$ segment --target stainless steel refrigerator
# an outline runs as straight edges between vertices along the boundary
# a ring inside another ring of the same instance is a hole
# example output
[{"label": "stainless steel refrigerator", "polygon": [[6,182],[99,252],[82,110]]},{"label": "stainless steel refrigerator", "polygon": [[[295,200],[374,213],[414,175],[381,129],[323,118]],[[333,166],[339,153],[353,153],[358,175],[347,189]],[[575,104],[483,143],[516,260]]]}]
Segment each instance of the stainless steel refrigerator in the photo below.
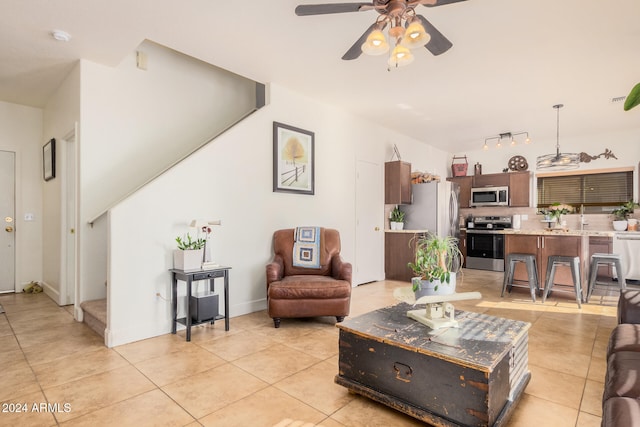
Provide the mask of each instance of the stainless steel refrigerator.
[{"label": "stainless steel refrigerator", "polygon": [[459,239],[460,235],[459,216],[459,206],[460,188],[458,184],[448,181],[438,183],[434,182],[418,184],[412,184],[412,203],[409,205],[400,205],[400,210],[405,212],[405,223],[404,228],[407,230],[426,230],[437,233],[439,236],[449,235]]}]

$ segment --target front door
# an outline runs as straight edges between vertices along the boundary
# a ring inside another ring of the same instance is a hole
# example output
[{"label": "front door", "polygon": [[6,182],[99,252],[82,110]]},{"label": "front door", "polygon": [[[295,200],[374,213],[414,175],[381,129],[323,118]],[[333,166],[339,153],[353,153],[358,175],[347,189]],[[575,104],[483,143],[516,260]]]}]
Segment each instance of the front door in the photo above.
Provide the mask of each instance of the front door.
[{"label": "front door", "polygon": [[357,161],[356,192],[356,254],[353,284],[356,285],[384,279],[384,253],[383,249],[384,235],[384,207],[382,197],[383,185],[381,168],[379,164],[363,161]]},{"label": "front door", "polygon": [[11,292],[15,292],[15,230],[16,226],[15,215],[15,153],[7,151],[0,151],[0,223],[2,227],[0,231],[0,293]]}]

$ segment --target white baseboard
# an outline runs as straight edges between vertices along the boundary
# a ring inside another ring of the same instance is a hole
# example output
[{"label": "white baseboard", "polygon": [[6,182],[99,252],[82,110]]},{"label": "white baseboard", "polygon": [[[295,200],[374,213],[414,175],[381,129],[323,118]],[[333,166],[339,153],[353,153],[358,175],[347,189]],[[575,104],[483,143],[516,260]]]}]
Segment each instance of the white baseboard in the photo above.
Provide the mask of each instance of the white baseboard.
[{"label": "white baseboard", "polygon": [[229,312],[231,317],[235,317],[267,309],[267,298],[261,298],[261,299],[250,301],[240,304],[235,305],[231,307]]},{"label": "white baseboard", "polygon": [[105,345],[109,348],[166,334],[171,332],[171,320],[169,320],[160,324],[155,322],[151,323],[142,324],[129,328],[114,330],[116,329],[105,328]]},{"label": "white baseboard", "polygon": [[44,293],[52,299],[56,304],[61,305],[60,302],[60,294],[58,290],[52,287],[52,286],[45,282],[39,282],[39,283],[43,288]]},{"label": "white baseboard", "polygon": [[[143,324],[139,324],[131,328],[115,329],[106,328],[105,332],[105,345],[109,348],[170,333],[171,329],[171,318],[165,322],[159,323],[155,322]],[[266,297],[262,299],[251,301],[241,304],[232,306],[229,312],[231,317],[235,317],[259,311],[265,310],[267,307]],[[185,327],[179,324],[176,330],[183,330]],[[82,317],[82,310],[78,310],[76,315]]]},{"label": "white baseboard", "polygon": [[74,313],[75,313],[74,317],[76,321],[81,322],[83,322],[84,316],[84,312],[80,306],[78,305],[77,304],[74,308]]}]

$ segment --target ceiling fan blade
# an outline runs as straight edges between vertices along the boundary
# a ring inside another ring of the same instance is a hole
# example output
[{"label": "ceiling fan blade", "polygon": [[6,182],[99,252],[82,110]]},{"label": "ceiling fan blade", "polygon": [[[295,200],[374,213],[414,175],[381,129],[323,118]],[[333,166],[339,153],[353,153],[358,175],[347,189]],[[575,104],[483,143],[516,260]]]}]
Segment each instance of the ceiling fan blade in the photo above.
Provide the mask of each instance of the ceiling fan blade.
[{"label": "ceiling fan blade", "polygon": [[302,5],[297,6],[295,10],[296,15],[301,16],[315,15],[339,13],[356,12],[363,10],[369,10],[373,8],[373,3],[337,3],[333,4],[324,4]]},{"label": "ceiling fan blade", "polygon": [[449,40],[430,23],[427,19],[420,15],[416,15],[420,20],[426,31],[431,37],[430,41],[424,46],[426,47],[432,54],[436,56],[441,54],[445,52],[450,49],[453,45]]},{"label": "ceiling fan blade", "polygon": [[376,28],[377,24],[373,23],[361,36],[342,57],[343,60],[351,60],[356,59],[360,56],[362,52],[361,47],[366,40],[370,33]]},{"label": "ceiling fan blade", "polygon": [[424,0],[420,3],[427,7],[435,7],[463,1],[467,1],[465,0]]}]

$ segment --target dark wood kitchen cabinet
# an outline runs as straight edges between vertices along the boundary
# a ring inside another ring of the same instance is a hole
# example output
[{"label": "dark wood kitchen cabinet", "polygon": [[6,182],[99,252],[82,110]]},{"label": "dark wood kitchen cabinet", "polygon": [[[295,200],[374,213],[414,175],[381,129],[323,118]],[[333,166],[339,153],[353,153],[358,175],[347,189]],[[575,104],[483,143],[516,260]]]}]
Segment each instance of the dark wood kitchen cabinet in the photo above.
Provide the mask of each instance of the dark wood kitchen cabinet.
[{"label": "dark wood kitchen cabinet", "polygon": [[459,184],[460,188],[460,208],[469,208],[471,199],[471,189],[473,185],[473,176],[466,176],[462,177],[450,177],[446,180]]},{"label": "dark wood kitchen cabinet", "polygon": [[[507,234],[505,237],[505,258],[510,253],[526,253],[535,254],[538,270],[538,275],[541,289],[543,289],[546,278],[546,270],[549,256],[553,255],[574,256],[578,256],[582,258],[582,237],[578,236],[546,235],[533,235]],[[571,286],[573,285],[572,275],[568,267],[564,266],[557,266],[553,283]],[[528,280],[526,269],[523,263],[516,263],[516,267],[514,273],[514,280],[524,281]],[[583,267],[582,270],[583,283],[586,274]]]},{"label": "dark wood kitchen cabinet", "polygon": [[510,197],[509,206],[512,207],[529,207],[530,191],[530,172],[526,171],[524,172],[516,172],[508,173],[509,181],[509,199]]},{"label": "dark wood kitchen cabinet", "polygon": [[395,161],[385,163],[385,204],[411,204],[411,164],[403,161]]},{"label": "dark wood kitchen cabinet", "polygon": [[486,187],[505,186],[509,186],[509,178],[507,173],[498,173],[494,174],[474,175],[473,178],[473,187]]},{"label": "dark wood kitchen cabinet", "polygon": [[415,241],[424,235],[424,233],[399,232],[385,232],[385,279],[392,280],[411,281],[411,278],[415,276],[407,264],[413,262],[415,257]]}]

